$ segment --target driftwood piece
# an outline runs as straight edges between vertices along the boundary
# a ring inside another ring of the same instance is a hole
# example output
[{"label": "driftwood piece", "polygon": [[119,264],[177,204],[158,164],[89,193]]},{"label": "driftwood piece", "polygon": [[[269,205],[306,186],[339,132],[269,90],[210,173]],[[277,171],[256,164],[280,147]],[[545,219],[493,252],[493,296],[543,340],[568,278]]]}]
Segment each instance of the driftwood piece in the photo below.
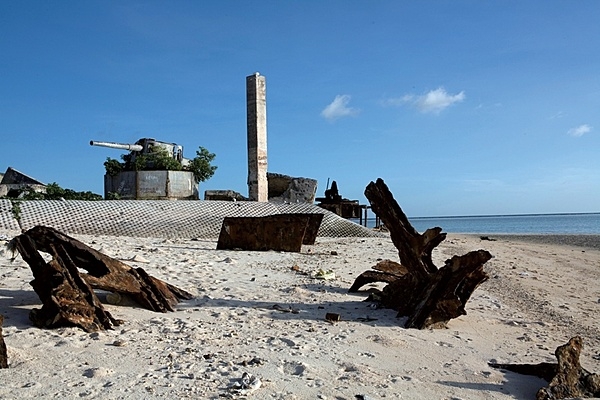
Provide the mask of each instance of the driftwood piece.
[{"label": "driftwood piece", "polygon": [[8,363],[7,348],[5,343],[4,340],[2,332],[2,328],[4,317],[3,315],[0,315],[0,368],[8,368]]},{"label": "driftwood piece", "polygon": [[[77,326],[87,331],[107,329],[119,324],[103,307],[92,288],[128,295],[143,307],[153,311],[165,312],[173,310],[173,306],[183,299],[192,298],[191,294],[149,275],[141,268],[133,268],[117,260],[107,256],[64,234],[55,229],[42,226],[37,226],[13,239],[11,243],[29,265],[34,275],[34,280],[30,283],[44,304],[41,310],[33,309],[29,317],[37,327],[52,328],[62,326]],[[46,263],[39,251],[52,255],[52,260]],[[87,274],[79,272],[79,269],[86,270]]]},{"label": "driftwood piece", "polygon": [[408,317],[404,326],[408,328],[436,328],[445,327],[450,319],[466,314],[465,305],[475,289],[483,282],[487,280],[488,276],[483,269],[483,265],[493,256],[485,250],[474,251],[462,256],[455,256],[445,262],[444,266],[438,269],[432,261],[432,251],[447,237],[440,227],[431,228],[420,235],[414,228],[381,178],[367,186],[365,193],[373,211],[382,221],[389,230],[392,242],[398,250],[402,269],[397,266],[392,274],[387,270],[375,273],[368,271],[356,278],[350,291],[358,291],[364,284],[378,281],[387,282],[380,296],[381,305],[397,310],[399,317]]},{"label": "driftwood piece", "polygon": [[352,286],[350,287],[349,292],[356,292],[360,290],[360,288],[368,284],[376,282],[381,282],[390,283],[405,275],[409,271],[403,265],[391,260],[382,260],[372,267],[376,271],[366,271],[364,272],[356,278]]},{"label": "driftwood piece", "polygon": [[600,397],[600,375],[589,372],[581,367],[579,359],[581,351],[583,347],[583,339],[577,336],[570,339],[568,343],[557,348],[555,354],[559,363],[521,364],[505,364],[489,363],[491,367],[527,375],[533,375],[544,379],[549,382],[549,386],[542,388],[537,392],[536,400],[556,400],[576,397],[583,398]]}]

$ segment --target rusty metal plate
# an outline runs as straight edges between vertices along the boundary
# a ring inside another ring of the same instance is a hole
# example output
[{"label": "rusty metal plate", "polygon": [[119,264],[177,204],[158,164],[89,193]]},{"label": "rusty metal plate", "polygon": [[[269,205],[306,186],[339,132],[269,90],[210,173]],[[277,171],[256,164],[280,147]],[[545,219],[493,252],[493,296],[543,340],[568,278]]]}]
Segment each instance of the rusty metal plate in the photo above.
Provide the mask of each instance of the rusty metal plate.
[{"label": "rusty metal plate", "polygon": [[224,217],[217,245],[217,250],[236,249],[255,251],[265,251],[272,250],[277,251],[300,252],[307,229],[312,220],[310,236],[315,236],[313,232],[316,219],[312,214],[277,214],[263,217]]},{"label": "rusty metal plate", "polygon": [[314,245],[324,216],[325,215],[317,213],[318,214],[305,214],[308,218],[308,222],[304,236],[302,244],[307,245]]}]

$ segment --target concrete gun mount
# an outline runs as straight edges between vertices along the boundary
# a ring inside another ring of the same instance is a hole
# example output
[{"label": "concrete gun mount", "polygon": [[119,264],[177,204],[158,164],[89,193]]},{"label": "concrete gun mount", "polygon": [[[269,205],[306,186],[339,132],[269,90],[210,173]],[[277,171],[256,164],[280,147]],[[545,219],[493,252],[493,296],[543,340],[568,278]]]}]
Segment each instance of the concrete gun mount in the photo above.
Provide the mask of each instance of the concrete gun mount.
[{"label": "concrete gun mount", "polygon": [[183,146],[172,143],[161,142],[151,138],[142,138],[133,144],[95,141],[91,140],[89,145],[129,151],[128,155],[124,156],[125,164],[135,165],[136,158],[154,153],[158,150],[165,152],[182,166],[182,170],[161,170],[153,168],[154,164],[152,159],[146,160],[146,167],[141,170],[123,170],[113,175],[105,174],[104,179],[104,198],[116,197],[122,199],[150,200],[157,199],[198,199],[198,184],[194,177],[194,173],[186,169],[191,160],[183,157]]},{"label": "concrete gun mount", "polygon": [[189,159],[183,157],[183,146],[177,144],[158,141],[152,138],[141,138],[134,144],[96,141],[91,140],[89,145],[130,151],[131,160],[133,163],[138,155],[143,155],[153,153],[155,148],[161,149],[165,151],[174,159],[181,163],[182,166],[186,166],[190,163]]}]

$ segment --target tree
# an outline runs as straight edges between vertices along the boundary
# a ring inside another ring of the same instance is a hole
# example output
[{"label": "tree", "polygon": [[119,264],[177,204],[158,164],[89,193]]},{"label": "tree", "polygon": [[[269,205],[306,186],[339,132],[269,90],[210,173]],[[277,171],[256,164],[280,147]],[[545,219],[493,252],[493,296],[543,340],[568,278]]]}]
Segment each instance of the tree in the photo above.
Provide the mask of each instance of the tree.
[{"label": "tree", "polygon": [[196,182],[203,182],[211,178],[214,174],[218,166],[212,166],[211,163],[216,156],[214,153],[210,153],[206,148],[200,146],[196,153],[197,156],[191,160],[190,164],[185,168],[193,173]]}]

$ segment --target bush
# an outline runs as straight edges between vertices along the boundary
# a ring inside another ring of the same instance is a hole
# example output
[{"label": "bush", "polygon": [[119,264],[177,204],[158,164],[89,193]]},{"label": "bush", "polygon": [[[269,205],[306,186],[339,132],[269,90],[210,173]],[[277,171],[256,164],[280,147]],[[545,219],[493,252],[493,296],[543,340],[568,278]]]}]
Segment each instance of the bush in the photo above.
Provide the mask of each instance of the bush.
[{"label": "bush", "polygon": [[121,200],[121,195],[117,192],[109,192],[107,195],[106,200]]},{"label": "bush", "polygon": [[102,196],[89,191],[79,192],[69,189],[63,189],[56,182],[46,185],[46,193],[35,192],[32,188],[28,187],[25,188],[17,194],[8,198],[19,198],[19,200],[57,200],[61,199],[70,200],[103,200]]},{"label": "bush", "polygon": [[135,161],[134,170],[138,171],[141,170],[182,170],[182,166],[177,160],[173,158],[167,150],[159,147],[152,147],[152,152],[135,156]]},{"label": "bush", "polygon": [[124,164],[115,159],[108,157],[104,164],[106,171],[106,173],[110,176],[115,176],[123,170]]},{"label": "bush", "polygon": [[72,200],[103,200],[102,196],[89,191],[81,192],[77,192],[73,190],[69,189],[65,189],[61,188],[56,182],[47,185],[46,189],[45,200],[55,200],[59,199]]},{"label": "bush", "polygon": [[211,163],[216,156],[214,153],[210,153],[207,149],[203,147],[199,147],[199,150],[196,151],[196,157],[192,159],[190,163],[185,169],[193,172],[196,182],[203,182],[211,178],[214,174],[218,166],[212,166]]}]

